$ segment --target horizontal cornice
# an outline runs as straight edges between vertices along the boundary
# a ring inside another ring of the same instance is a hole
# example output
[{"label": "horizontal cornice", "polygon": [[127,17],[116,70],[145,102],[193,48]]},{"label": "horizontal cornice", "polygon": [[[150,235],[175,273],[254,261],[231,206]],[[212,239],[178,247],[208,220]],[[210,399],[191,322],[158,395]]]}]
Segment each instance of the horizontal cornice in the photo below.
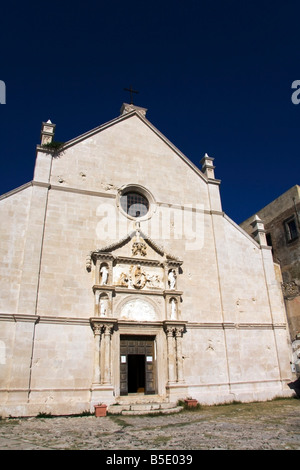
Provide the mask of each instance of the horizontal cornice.
[{"label": "horizontal cornice", "polygon": [[[57,324],[68,325],[66,324],[89,326],[90,324],[91,317],[64,317],[41,315],[20,314],[0,313],[0,322],[26,322],[50,324]],[[224,330],[231,329],[243,329],[247,330],[268,329],[270,330],[275,329],[286,329],[287,327],[286,323],[258,322],[254,323],[246,322],[242,323],[226,322],[192,322],[181,319],[187,326],[187,329],[220,329]],[[140,322],[130,321],[129,323],[133,325],[148,326],[153,322]],[[164,320],[153,323],[163,325]],[[122,320],[115,319],[119,322],[122,323]],[[102,317],[96,317],[100,321]],[[105,320],[111,320],[108,316]]]}]

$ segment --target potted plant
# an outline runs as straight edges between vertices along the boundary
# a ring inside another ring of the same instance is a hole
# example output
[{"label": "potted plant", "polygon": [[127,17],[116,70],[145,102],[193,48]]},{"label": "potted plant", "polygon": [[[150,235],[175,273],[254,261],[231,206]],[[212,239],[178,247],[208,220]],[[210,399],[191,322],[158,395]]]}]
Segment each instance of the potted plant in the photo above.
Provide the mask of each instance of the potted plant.
[{"label": "potted plant", "polygon": [[196,407],[198,405],[198,401],[197,400],[190,397],[189,397],[184,400],[185,404],[189,407]]},{"label": "potted plant", "polygon": [[107,412],[107,405],[103,403],[98,403],[100,404],[94,405],[95,411],[95,416],[98,417],[102,417],[106,416]]}]

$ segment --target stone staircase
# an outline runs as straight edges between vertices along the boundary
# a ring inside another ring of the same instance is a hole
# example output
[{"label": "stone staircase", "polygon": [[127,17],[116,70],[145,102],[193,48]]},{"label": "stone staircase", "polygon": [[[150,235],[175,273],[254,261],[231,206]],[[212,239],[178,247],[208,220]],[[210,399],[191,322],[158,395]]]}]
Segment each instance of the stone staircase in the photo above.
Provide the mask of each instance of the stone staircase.
[{"label": "stone staircase", "polygon": [[166,414],[179,413],[184,408],[181,406],[177,406],[176,403],[158,402],[125,403],[120,403],[108,406],[108,412],[111,414],[131,415],[160,414]]}]

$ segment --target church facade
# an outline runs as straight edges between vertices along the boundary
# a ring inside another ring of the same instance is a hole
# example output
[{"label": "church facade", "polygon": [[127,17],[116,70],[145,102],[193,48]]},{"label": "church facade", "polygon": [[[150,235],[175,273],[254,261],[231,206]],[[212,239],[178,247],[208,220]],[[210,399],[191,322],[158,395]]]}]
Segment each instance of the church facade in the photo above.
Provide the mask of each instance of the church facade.
[{"label": "church facade", "polygon": [[172,403],[190,396],[205,404],[260,400],[292,394],[287,384],[294,378],[290,367],[291,347],[278,270],[266,241],[264,228],[259,219],[253,219],[254,239],[230,219],[222,210],[220,195],[220,181],[215,178],[213,159],[204,154],[201,171],[146,119],[146,109],[124,103],[118,117],[56,148],[53,141],[55,125],[48,121],[42,125],[41,142],[38,146],[33,181],[0,197],[2,266],[1,271],[0,354],[0,416],[34,416],[39,413],[70,414],[92,411],[96,403],[103,402],[111,407],[129,400]]}]

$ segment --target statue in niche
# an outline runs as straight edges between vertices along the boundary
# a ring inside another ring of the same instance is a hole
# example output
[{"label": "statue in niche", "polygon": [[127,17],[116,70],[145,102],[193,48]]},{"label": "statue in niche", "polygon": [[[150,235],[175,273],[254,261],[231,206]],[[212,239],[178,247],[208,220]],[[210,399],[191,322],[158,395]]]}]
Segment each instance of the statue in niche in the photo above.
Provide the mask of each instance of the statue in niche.
[{"label": "statue in niche", "polygon": [[100,286],[101,285],[107,285],[108,279],[108,267],[105,265],[103,265],[100,270],[101,280]]},{"label": "statue in niche", "polygon": [[107,316],[108,310],[108,300],[107,296],[100,296],[99,302],[99,306],[100,316]]},{"label": "statue in niche", "polygon": [[171,302],[171,320],[176,320],[177,316],[177,303],[175,299],[173,298],[172,297],[170,304]]},{"label": "statue in niche", "polygon": [[168,277],[168,281],[169,289],[171,290],[175,290],[176,286],[176,273],[174,269],[173,269],[169,271]]}]

